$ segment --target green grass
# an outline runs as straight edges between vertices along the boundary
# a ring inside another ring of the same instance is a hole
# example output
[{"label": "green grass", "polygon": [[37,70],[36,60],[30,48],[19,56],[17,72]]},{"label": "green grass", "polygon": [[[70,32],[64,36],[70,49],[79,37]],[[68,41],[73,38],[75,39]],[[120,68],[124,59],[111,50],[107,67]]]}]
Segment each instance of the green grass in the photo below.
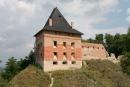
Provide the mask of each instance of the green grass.
[{"label": "green grass", "polygon": [[[117,64],[115,64],[109,61],[105,60],[104,61],[98,60],[91,60],[89,61],[85,61],[86,65],[82,65],[84,66],[80,69],[74,70],[56,71],[52,72],[52,76],[54,77],[54,82],[53,87],[130,87],[130,78],[121,71],[121,67]],[[29,66],[24,70],[22,71],[17,75],[10,81],[10,87],[49,87],[50,81],[51,81],[48,74],[43,72],[43,71],[33,66]]]},{"label": "green grass", "polygon": [[50,82],[50,78],[49,78],[48,74],[44,73],[42,70],[38,69],[37,68],[33,66],[30,66],[28,67],[24,70],[22,71],[17,75],[10,81],[10,87],[49,87]]},{"label": "green grass", "polygon": [[83,68],[78,70],[59,71],[57,71],[53,72],[54,82],[54,86],[52,87],[130,87],[130,78],[129,78],[125,75],[122,73],[120,66],[113,63],[109,61],[92,60],[90,61],[86,61],[87,65],[88,66],[83,66]]}]

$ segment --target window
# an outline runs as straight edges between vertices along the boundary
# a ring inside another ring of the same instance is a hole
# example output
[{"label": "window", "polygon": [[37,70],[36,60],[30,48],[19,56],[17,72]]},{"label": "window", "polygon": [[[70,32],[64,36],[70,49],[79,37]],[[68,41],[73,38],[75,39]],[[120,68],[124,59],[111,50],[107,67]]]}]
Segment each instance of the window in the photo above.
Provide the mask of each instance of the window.
[{"label": "window", "polygon": [[53,61],[53,65],[57,65],[59,63],[57,61]]},{"label": "window", "polygon": [[72,49],[73,48],[75,47],[75,43],[73,41],[71,44]]},{"label": "window", "polygon": [[62,64],[67,64],[67,61],[63,61]]},{"label": "window", "polygon": [[56,60],[57,60],[57,52],[54,52],[53,55],[54,55],[53,59]]},{"label": "window", "polygon": [[57,52],[54,52],[54,56],[57,56]]},{"label": "window", "polygon": [[64,51],[63,55],[66,57],[67,55]]},{"label": "window", "polygon": [[66,42],[63,42],[63,45],[66,49]]},{"label": "window", "polygon": [[75,53],[73,53],[75,52],[71,53],[71,57],[74,58],[75,57]]},{"label": "window", "polygon": [[76,61],[72,61],[71,64],[76,64]]},{"label": "window", "polygon": [[67,56],[67,55],[64,51],[63,56],[63,60],[66,60]]},{"label": "window", "polygon": [[57,47],[57,41],[54,41],[54,47]]},{"label": "window", "polygon": [[71,54],[71,60],[75,60],[75,53],[73,51]]}]

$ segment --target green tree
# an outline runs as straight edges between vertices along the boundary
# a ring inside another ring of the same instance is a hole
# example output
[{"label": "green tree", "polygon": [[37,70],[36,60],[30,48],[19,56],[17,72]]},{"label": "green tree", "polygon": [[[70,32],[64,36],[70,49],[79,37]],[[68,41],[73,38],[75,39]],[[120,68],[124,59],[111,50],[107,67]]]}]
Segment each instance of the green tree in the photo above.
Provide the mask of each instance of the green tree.
[{"label": "green tree", "polygon": [[18,70],[17,61],[14,57],[10,57],[12,58],[9,58],[7,64],[6,62],[6,67],[3,73],[2,72],[2,77],[5,79],[9,80],[18,73]]},{"label": "green tree", "polygon": [[35,63],[35,55],[34,51],[31,50],[28,56],[25,57],[25,59],[20,58],[22,59],[19,61],[18,62],[19,70],[23,70],[24,69],[29,65],[34,65]]},{"label": "green tree", "polygon": [[121,35],[120,34],[116,34],[114,37],[114,39],[111,50],[113,54],[114,53],[116,57],[116,58],[120,55],[122,55],[123,51],[123,42],[121,40]]},{"label": "green tree", "polygon": [[104,41],[104,35],[102,34],[96,34],[95,41],[96,39],[97,43],[99,43],[103,44],[104,43],[103,39]]},{"label": "green tree", "polygon": [[112,45],[114,41],[114,36],[110,34],[105,34],[105,42],[106,48],[109,54],[109,56],[112,52]]},{"label": "green tree", "polygon": [[26,56],[27,61],[28,59],[29,64],[35,64],[35,55],[34,51],[31,50],[28,56]]},{"label": "green tree", "polygon": [[91,38],[90,38],[86,40],[86,42],[91,43],[97,43],[96,40],[95,40]]}]

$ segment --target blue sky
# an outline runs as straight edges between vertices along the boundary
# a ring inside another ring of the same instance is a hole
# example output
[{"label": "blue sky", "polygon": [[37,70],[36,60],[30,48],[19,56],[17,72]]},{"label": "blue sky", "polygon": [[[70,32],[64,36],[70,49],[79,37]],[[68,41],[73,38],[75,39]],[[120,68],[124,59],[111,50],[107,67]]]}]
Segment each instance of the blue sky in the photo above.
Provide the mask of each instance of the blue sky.
[{"label": "blue sky", "polygon": [[53,8],[57,6],[61,12],[65,17],[69,23],[72,21],[74,22],[74,28],[84,33],[83,39],[91,38],[89,37],[94,38],[95,34],[102,33],[104,34],[107,33],[113,34],[118,33],[126,33],[129,25],[130,23],[130,0],[0,0],[0,51],[0,60],[2,60],[2,62],[0,66],[3,66],[7,60],[9,58],[13,56],[17,58],[17,59],[22,58],[28,54],[31,49],[33,49],[33,46],[35,38],[32,36],[41,29],[42,29]]}]

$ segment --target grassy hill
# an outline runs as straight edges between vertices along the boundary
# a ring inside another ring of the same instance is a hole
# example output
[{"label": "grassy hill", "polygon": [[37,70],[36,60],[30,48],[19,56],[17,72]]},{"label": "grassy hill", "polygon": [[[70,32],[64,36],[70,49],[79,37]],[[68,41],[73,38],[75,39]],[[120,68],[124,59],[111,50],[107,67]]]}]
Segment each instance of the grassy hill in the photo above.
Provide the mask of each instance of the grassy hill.
[{"label": "grassy hill", "polygon": [[[92,60],[90,61],[85,61],[86,64],[82,66],[84,67],[80,68],[82,69],[74,70],[58,71],[52,72],[52,76],[54,79],[53,87],[130,87],[130,79],[129,77],[122,73],[121,68],[117,63],[117,65],[109,61],[103,60],[105,61],[96,60]],[[33,66],[30,66],[24,70],[13,78],[10,82],[10,86],[13,87],[49,87],[49,85],[51,81],[48,74],[43,72],[42,70],[38,69],[37,68]]]},{"label": "grassy hill", "polygon": [[42,70],[38,69],[37,68],[33,66],[30,66],[28,67],[24,70],[22,71],[11,80],[9,84],[10,84],[10,87],[49,87],[50,83],[50,79],[48,75],[49,74],[44,73]]}]

